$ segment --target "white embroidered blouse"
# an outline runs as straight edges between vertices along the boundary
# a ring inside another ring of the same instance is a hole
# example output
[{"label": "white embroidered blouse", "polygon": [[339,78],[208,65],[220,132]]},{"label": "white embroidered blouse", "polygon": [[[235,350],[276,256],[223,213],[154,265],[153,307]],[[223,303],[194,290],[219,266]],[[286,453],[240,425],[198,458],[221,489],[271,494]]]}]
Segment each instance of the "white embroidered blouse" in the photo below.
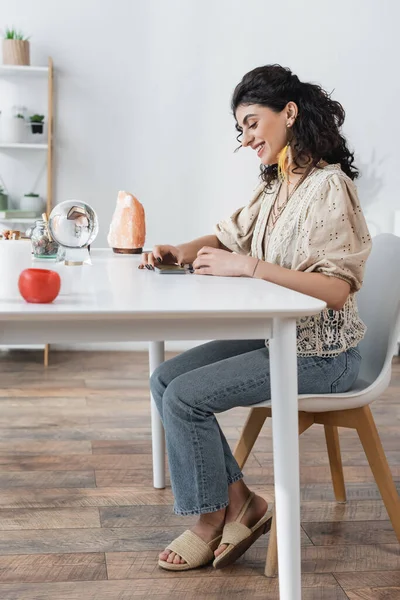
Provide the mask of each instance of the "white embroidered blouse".
[{"label": "white embroidered blouse", "polygon": [[324,309],[319,315],[299,319],[297,326],[297,350],[299,356],[335,356],[351,347],[355,347],[363,338],[366,328],[358,313],[355,294],[362,286],[365,263],[371,249],[371,240],[353,181],[342,172],[340,165],[332,164],[313,171],[293,194],[271,232],[267,234],[267,220],[279,189],[278,183],[266,192],[264,183],[258,186],[253,197],[247,206],[238,210],[227,220],[217,224],[215,233],[224,246],[236,252],[253,256],[289,269],[311,272],[317,272],[342,279],[349,283],[351,288],[349,297],[341,310]]}]

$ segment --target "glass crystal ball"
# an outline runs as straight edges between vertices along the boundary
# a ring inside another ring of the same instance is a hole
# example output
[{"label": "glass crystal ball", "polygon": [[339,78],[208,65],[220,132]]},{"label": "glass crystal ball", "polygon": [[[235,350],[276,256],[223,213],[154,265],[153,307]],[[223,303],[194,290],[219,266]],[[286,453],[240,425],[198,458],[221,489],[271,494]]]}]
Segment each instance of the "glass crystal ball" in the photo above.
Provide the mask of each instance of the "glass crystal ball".
[{"label": "glass crystal ball", "polygon": [[91,244],[97,236],[98,232],[98,221],[97,216],[94,210],[90,205],[78,200],[67,200],[55,206],[50,215],[49,220],[49,227],[50,233],[56,242],[62,246],[68,248],[84,248]]}]

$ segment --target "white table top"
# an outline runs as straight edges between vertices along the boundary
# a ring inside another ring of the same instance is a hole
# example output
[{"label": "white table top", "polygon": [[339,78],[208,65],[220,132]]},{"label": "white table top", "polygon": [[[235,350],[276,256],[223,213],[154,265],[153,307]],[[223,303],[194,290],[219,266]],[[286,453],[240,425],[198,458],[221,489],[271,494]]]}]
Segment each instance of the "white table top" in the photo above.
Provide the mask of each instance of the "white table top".
[{"label": "white table top", "polygon": [[[42,268],[49,268],[59,271],[63,282],[60,294],[52,304],[28,304],[20,297],[0,299],[0,320],[27,320],[46,317],[50,319],[66,320],[80,316],[86,319],[98,318],[140,316],[144,318],[170,317],[192,317],[197,319],[215,317],[244,317],[249,318],[296,317],[318,313],[326,306],[324,302],[261,280],[246,278],[200,276],[192,274],[161,275],[149,270],[139,270],[140,255],[116,255],[109,249],[93,249],[91,255],[93,266],[71,267],[40,262],[33,265]],[[68,291],[68,281],[78,283],[74,290]]]}]

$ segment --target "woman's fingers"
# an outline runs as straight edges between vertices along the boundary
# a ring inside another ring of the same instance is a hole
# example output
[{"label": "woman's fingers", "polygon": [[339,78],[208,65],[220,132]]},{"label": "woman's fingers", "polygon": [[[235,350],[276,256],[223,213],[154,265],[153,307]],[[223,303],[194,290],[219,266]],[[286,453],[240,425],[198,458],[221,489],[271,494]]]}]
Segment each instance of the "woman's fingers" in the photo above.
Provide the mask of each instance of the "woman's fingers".
[{"label": "woman's fingers", "polygon": [[176,264],[179,260],[179,250],[173,246],[167,245],[162,246],[155,246],[153,249],[153,254],[157,262],[162,262],[166,264]]},{"label": "woman's fingers", "polygon": [[144,269],[147,264],[147,258],[148,254],[147,253],[143,253],[141,257],[141,262],[139,266],[137,267],[140,269]]},{"label": "woman's fingers", "polygon": [[208,261],[204,260],[204,256],[200,259],[196,259],[192,266],[193,268],[192,272],[195,274],[205,275],[212,274],[212,271],[211,266]]},{"label": "woman's fingers", "polygon": [[212,275],[212,273],[210,267],[204,266],[203,266],[194,270],[193,273],[199,275]]},{"label": "woman's fingers", "polygon": [[204,266],[210,266],[210,262],[211,256],[208,254],[204,253],[196,258],[192,265],[194,269],[197,269]]},{"label": "woman's fingers", "polygon": [[154,246],[152,253],[156,261],[160,263],[163,261],[163,254],[162,247],[160,246]]},{"label": "woman's fingers", "polygon": [[182,264],[183,257],[178,249],[173,246],[166,245],[162,246],[158,245],[153,247],[152,251],[147,253],[143,253],[141,263],[138,268],[142,269],[146,268],[152,270],[156,265],[160,263],[169,264]]},{"label": "woman's fingers", "polygon": [[153,269],[154,267],[154,258],[152,253],[144,253],[142,256],[142,261],[138,268],[141,269],[145,269],[143,268],[149,269]]},{"label": "woman's fingers", "polygon": [[210,254],[215,248],[204,246],[206,247],[203,247],[198,251],[197,256],[203,255],[206,254]]}]

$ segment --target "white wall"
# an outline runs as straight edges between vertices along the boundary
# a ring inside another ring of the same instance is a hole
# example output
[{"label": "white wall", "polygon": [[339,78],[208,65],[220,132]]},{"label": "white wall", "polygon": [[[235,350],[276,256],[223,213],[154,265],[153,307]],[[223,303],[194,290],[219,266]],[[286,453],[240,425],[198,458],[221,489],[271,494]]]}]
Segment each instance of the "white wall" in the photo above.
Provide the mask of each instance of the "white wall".
[{"label": "white wall", "polygon": [[[232,154],[236,145],[234,124],[230,111],[230,95],[243,74],[256,66],[275,62],[290,67],[301,79],[320,83],[342,102],[347,112],[345,129],[365,174],[359,185],[361,200],[374,232],[391,231],[394,210],[400,208],[398,143],[399,137],[398,102],[400,94],[398,25],[400,14],[398,0],[337,0],[333,2],[287,0],[283,3],[265,0],[2,0],[0,28],[14,24],[31,35],[32,64],[46,64],[48,55],[53,56],[56,72],[56,172],[55,201],[75,197],[91,203],[99,214],[101,232],[95,245],[104,247],[118,189],[126,189],[136,194],[146,208],[148,232],[146,247],[158,243],[177,243],[211,232],[214,223],[247,202],[258,177],[258,162],[248,149]],[[33,173],[26,167],[20,172],[16,156],[8,158],[10,186],[17,195],[31,185]],[[0,96],[0,109],[16,100],[10,92]],[[44,100],[37,90],[32,101],[38,107]]]},{"label": "white wall", "polygon": [[[31,35],[32,63],[45,65],[48,54],[53,57],[56,70],[56,202],[72,197],[89,201],[99,213],[101,229],[96,246],[104,246],[118,189],[132,190],[146,207],[148,229],[147,246],[164,242],[176,243],[210,232],[215,222],[246,202],[257,180],[258,160],[245,150],[233,155],[236,137],[229,106],[232,89],[246,71],[261,64],[276,62],[289,66],[303,79],[319,82],[344,104],[347,111],[346,131],[366,175],[360,183],[360,195],[369,220],[381,231],[391,230],[393,211],[400,206],[398,195],[398,101],[400,89],[398,68],[399,40],[397,28],[400,15],[398,0],[339,0],[332,2],[288,0],[283,4],[266,0],[57,0],[2,0],[0,28],[14,24]],[[31,187],[33,175],[25,165],[21,172],[13,154],[13,170],[5,174],[0,161],[0,173],[7,176],[7,183],[16,194]],[[0,108],[12,103],[11,93],[0,96]]]}]

